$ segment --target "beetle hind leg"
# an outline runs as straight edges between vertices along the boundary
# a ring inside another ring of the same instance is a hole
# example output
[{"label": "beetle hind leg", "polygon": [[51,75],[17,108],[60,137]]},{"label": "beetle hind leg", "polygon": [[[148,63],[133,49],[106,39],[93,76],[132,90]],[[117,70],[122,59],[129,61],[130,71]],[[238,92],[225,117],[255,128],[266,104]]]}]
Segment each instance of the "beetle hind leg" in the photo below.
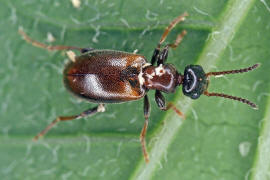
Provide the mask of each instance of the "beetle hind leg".
[{"label": "beetle hind leg", "polygon": [[41,137],[45,135],[51,128],[59,122],[64,121],[79,119],[87,116],[93,115],[99,112],[103,112],[105,111],[105,107],[104,104],[99,104],[99,105],[93,108],[91,108],[77,115],[69,116],[61,116],[57,118],[51,123],[43,130],[32,139],[35,141],[36,141]]}]

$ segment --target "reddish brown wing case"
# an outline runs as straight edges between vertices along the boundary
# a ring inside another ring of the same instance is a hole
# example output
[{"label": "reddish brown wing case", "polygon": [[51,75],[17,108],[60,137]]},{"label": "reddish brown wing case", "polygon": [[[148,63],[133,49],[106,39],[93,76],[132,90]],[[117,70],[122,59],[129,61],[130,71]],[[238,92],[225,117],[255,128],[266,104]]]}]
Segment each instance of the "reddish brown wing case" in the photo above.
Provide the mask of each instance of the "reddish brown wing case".
[{"label": "reddish brown wing case", "polygon": [[117,103],[127,101],[135,100],[139,99],[145,95],[145,88],[140,85],[138,77],[139,74],[142,70],[142,66],[147,62],[144,56],[123,52],[119,51],[103,50],[94,50],[76,57],[76,62],[69,62],[66,66],[64,70],[64,82],[67,89],[71,92],[77,96],[85,99],[89,101],[100,103]]}]

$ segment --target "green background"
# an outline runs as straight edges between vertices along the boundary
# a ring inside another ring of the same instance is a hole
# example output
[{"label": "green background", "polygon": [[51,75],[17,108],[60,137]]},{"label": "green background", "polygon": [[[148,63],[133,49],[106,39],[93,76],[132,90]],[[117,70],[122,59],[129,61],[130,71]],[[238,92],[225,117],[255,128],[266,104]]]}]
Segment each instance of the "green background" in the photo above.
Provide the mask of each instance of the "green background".
[{"label": "green background", "polygon": [[[270,0],[194,0],[186,1],[146,0],[138,1],[110,0],[82,1],[80,8],[74,8],[70,1],[36,0],[0,0],[0,7],[0,120],[0,179],[158,179],[209,180],[270,179],[270,129],[269,95],[270,82],[269,74],[270,60]],[[41,140],[36,143],[30,139],[59,115],[73,115],[96,105],[76,99],[65,90],[62,81],[62,70],[68,59],[63,52],[50,52],[32,46],[24,41],[17,32],[19,27],[23,27],[30,36],[39,41],[47,43],[47,33],[51,33],[55,38],[54,44],[59,44],[102,49],[112,49],[132,52],[136,49],[149,59],[166,26],[176,17],[186,11],[190,15],[185,22],[177,25],[165,42],[173,42],[178,33],[185,28],[188,32],[180,46],[175,50],[170,51],[168,62],[174,64],[180,72],[184,72],[184,67],[189,64],[201,64],[207,72],[243,68],[258,62],[262,65],[259,69],[249,73],[216,78],[212,78],[209,91],[222,92],[243,97],[253,101],[259,105],[259,110],[254,110],[244,104],[221,98],[210,98],[203,96],[195,102],[183,96],[180,87],[176,93],[166,95],[166,99],[175,103],[186,115],[185,121],[177,116],[173,111],[163,112],[158,109],[154,101],[153,91],[148,93],[152,106],[147,140],[151,163],[145,165],[141,151],[139,135],[144,122],[142,100],[122,104],[108,105],[105,113],[80,120],[62,123],[52,130]]]}]

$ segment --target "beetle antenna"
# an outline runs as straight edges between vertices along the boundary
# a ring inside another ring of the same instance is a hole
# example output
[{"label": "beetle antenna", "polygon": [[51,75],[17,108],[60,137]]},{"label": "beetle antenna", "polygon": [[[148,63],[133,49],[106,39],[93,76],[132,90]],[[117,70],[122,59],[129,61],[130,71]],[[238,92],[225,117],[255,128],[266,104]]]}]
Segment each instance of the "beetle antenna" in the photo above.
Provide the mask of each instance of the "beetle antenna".
[{"label": "beetle antenna", "polygon": [[239,101],[243,103],[248,104],[250,106],[254,109],[258,109],[258,106],[254,103],[246,99],[239,97],[229,95],[221,93],[213,93],[215,92],[209,93],[207,90],[206,92],[205,90],[204,95],[209,96],[214,96],[221,97],[234,100]]},{"label": "beetle antenna", "polygon": [[[209,92],[206,89],[204,92],[204,95],[208,96],[212,96],[221,97],[234,100],[247,104],[253,108],[254,109],[258,109],[257,105],[254,103],[246,99],[239,97],[229,95],[221,93]],[[210,72],[205,74],[207,78],[210,76],[220,76],[224,75],[229,74],[243,73],[251,71],[259,67],[260,65],[260,63],[257,63],[249,67],[241,69],[235,70],[224,71],[216,72]],[[208,82],[209,84],[209,79]]]},{"label": "beetle antenna", "polygon": [[218,72],[212,72],[206,73],[206,75],[207,77],[212,76],[220,76],[228,74],[244,73],[245,72],[251,71],[255,69],[260,66],[260,63],[256,63],[258,64],[255,64],[252,66],[246,68],[235,70],[224,71]]}]

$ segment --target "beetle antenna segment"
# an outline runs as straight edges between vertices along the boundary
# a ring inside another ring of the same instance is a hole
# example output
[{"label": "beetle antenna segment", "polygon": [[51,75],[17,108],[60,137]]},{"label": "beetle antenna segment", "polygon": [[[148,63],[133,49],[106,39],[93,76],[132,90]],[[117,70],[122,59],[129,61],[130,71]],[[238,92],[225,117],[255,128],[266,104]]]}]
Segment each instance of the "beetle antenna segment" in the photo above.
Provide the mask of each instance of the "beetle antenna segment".
[{"label": "beetle antenna segment", "polygon": [[229,95],[221,93],[209,93],[207,90],[206,92],[205,90],[204,95],[209,96],[214,96],[226,98],[242,102],[243,103],[247,104],[253,108],[254,109],[258,109],[258,106],[254,103],[246,99],[239,97]]},{"label": "beetle antenna segment", "polygon": [[[164,32],[159,42],[158,47],[162,46],[161,45],[165,40],[170,31],[180,22],[185,20],[185,17],[189,15],[188,14],[186,11],[185,13],[179,16],[173,20],[169,26],[168,25]],[[177,39],[180,39],[174,43],[177,44],[175,43],[179,44],[180,43],[182,38],[186,33],[184,30],[180,35],[178,35]]]},{"label": "beetle antenna segment", "polygon": [[18,30],[18,31],[21,36],[22,36],[24,40],[36,47],[43,48],[43,49],[47,49],[48,51],[57,50],[77,50],[82,51],[83,48],[76,47],[72,46],[66,46],[58,45],[54,46],[48,45],[45,44],[32,39],[33,38],[31,38],[21,29]]},{"label": "beetle antenna segment", "polygon": [[224,71],[218,72],[212,72],[206,73],[206,75],[207,77],[212,76],[218,76],[222,75],[231,74],[242,73],[254,70],[255,69],[260,66],[260,63],[256,63],[258,64],[255,64],[252,66],[245,68],[237,70]]}]

